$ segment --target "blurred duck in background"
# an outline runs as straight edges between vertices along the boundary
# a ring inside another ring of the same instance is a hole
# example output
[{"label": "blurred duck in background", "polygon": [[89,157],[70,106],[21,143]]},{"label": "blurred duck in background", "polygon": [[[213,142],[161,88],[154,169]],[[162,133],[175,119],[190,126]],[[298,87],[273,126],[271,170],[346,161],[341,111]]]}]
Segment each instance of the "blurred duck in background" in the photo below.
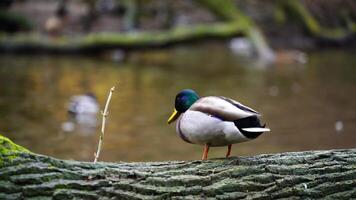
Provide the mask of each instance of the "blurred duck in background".
[{"label": "blurred duck in background", "polygon": [[69,121],[62,124],[62,130],[66,132],[70,132],[74,130],[75,129],[75,125],[78,125],[82,133],[83,132],[93,132],[97,126],[97,114],[99,110],[99,104],[98,104],[96,96],[92,93],[87,93],[83,95],[78,95],[72,96],[68,105],[68,107]]},{"label": "blurred duck in background", "polygon": [[242,56],[250,57],[254,56],[254,48],[252,44],[249,39],[241,37],[237,37],[239,38],[232,38],[228,44],[230,49],[234,54]]},{"label": "blurred duck in background", "polygon": [[293,49],[289,49],[291,50],[280,50],[276,52],[276,64],[307,64],[308,60],[307,54],[299,50]]},{"label": "blurred duck in background", "polygon": [[61,0],[59,3],[58,7],[56,10],[54,15],[48,18],[45,22],[44,28],[50,37],[55,38],[59,36],[61,34],[64,27],[66,23],[68,14],[67,1],[68,0]]},{"label": "blurred duck in background", "polygon": [[[294,49],[286,49],[284,50],[278,50],[274,52],[275,54],[272,64],[305,64],[308,62],[308,58],[307,54],[302,51]],[[256,56],[256,52],[255,48],[251,42],[248,38],[240,37],[236,37],[238,38],[232,38],[228,44],[231,51],[235,54],[241,56],[252,58]]]}]

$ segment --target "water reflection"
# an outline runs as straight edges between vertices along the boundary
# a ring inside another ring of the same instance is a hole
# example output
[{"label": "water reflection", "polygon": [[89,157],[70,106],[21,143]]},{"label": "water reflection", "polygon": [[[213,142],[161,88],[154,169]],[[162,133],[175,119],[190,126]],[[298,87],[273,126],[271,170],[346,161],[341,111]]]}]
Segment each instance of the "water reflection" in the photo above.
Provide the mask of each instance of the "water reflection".
[{"label": "water reflection", "polygon": [[[201,158],[201,146],[184,143],[176,134],[174,127],[166,125],[166,119],[172,110],[175,93],[183,88],[193,88],[202,95],[220,95],[233,98],[264,113],[263,117],[272,131],[251,142],[236,144],[232,155],[250,155],[264,153],[317,149],[344,148],[355,147],[356,116],[354,111],[356,107],[356,71],[354,67],[356,60],[352,52],[330,51],[310,54],[308,64],[304,66],[292,64],[286,64],[264,68],[250,68],[248,62],[242,61],[230,53],[228,48],[220,46],[203,46],[192,49],[183,47],[165,52],[148,53],[140,56],[132,55],[128,64],[120,64],[100,59],[69,57],[51,57],[1,56],[0,65],[0,125],[2,133],[35,152],[46,154],[61,158],[92,161],[98,138],[99,126],[95,130],[95,134],[81,134],[75,130],[72,134],[65,134],[61,129],[61,124],[67,120],[66,104],[71,96],[91,91],[97,95],[99,104],[103,107],[109,89],[113,86],[118,86],[112,100],[101,159],[108,161],[143,161],[180,159],[184,160]],[[210,157],[223,157],[226,148],[213,148]],[[343,129],[338,135],[335,126],[338,121],[342,121]]]}]

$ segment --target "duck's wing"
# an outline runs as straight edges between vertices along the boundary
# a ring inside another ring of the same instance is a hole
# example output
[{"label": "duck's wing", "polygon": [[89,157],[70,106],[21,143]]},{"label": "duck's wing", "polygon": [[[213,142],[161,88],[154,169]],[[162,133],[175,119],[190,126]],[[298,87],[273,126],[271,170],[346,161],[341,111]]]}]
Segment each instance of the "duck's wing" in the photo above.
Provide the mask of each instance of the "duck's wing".
[{"label": "duck's wing", "polygon": [[200,99],[191,106],[190,110],[200,111],[201,112],[221,118],[223,120],[232,121],[251,116],[259,116],[260,114],[256,111],[234,100],[224,97],[211,96],[207,97],[204,97]]},{"label": "duck's wing", "polygon": [[253,113],[257,115],[261,115],[260,113],[253,109],[240,103],[241,102],[238,102],[232,99],[221,96],[218,97],[221,98],[237,107],[242,110]]}]

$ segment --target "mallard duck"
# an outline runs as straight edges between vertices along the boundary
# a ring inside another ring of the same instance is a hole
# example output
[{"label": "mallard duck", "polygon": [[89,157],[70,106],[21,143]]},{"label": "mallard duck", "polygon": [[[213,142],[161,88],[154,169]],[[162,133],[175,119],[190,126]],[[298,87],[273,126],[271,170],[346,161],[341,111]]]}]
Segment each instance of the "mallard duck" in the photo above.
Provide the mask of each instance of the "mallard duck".
[{"label": "mallard duck", "polygon": [[70,98],[70,102],[68,106],[68,112],[73,115],[80,115],[84,114],[91,115],[95,115],[98,113],[99,109],[99,107],[96,96],[92,93],[88,92],[88,93],[81,95],[77,95],[73,96]]},{"label": "mallard duck", "polygon": [[178,119],[176,126],[176,130],[180,137],[188,143],[204,145],[202,160],[206,160],[208,156],[209,147],[228,146],[226,157],[230,156],[232,144],[248,141],[256,138],[264,132],[270,131],[270,129],[261,124],[259,119],[260,115],[258,112],[236,101],[222,96],[210,96],[200,98],[196,92],[190,89],[184,89],[176,95],[175,102],[175,107],[174,111],[167,121],[169,124]]},{"label": "mallard duck", "polygon": [[76,95],[71,97],[70,102],[68,106],[68,112],[70,117],[77,123],[82,125],[96,127],[97,123],[97,114],[99,110],[99,105],[97,101],[96,97],[92,92],[91,94],[90,92],[82,95]]},{"label": "mallard duck", "polygon": [[99,105],[96,97],[93,93],[89,92],[85,94],[72,96],[67,106],[68,117],[68,121],[62,123],[62,130],[65,132],[73,132],[77,127],[78,132],[84,134],[89,134],[94,132],[97,125],[97,114],[99,110]]}]

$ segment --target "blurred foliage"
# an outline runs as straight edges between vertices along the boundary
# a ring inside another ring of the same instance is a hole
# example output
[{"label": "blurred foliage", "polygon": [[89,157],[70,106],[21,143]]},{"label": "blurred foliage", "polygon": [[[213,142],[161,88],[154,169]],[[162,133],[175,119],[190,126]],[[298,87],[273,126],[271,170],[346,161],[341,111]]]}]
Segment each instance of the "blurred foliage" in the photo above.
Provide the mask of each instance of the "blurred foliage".
[{"label": "blurred foliage", "polygon": [[[287,38],[294,36],[307,38],[316,44],[321,41],[332,42],[336,44],[350,44],[355,35],[356,27],[352,4],[349,0],[344,1],[352,6],[348,8],[340,5],[339,1],[324,3],[317,1],[313,4],[307,1],[290,0],[250,1],[212,0],[198,0],[192,1],[186,0],[169,2],[162,0],[93,0],[71,1],[67,0],[47,1],[38,1],[28,0],[21,4],[16,2],[12,4],[4,2],[4,10],[0,10],[0,32],[3,31],[12,33],[33,28],[36,34],[21,34],[10,36],[4,36],[0,38],[0,51],[16,51],[24,52],[34,50],[54,52],[97,52],[104,49],[120,48],[126,50],[159,47],[163,47],[205,39],[228,38],[239,36],[247,37],[254,48],[255,55],[272,61],[274,56],[268,39],[279,40],[284,39],[286,43],[290,43]],[[328,7],[334,4],[340,9],[333,15],[323,9],[324,4]],[[51,11],[45,10],[37,12],[41,17],[34,17],[35,7],[52,7]],[[322,20],[330,20],[330,15],[335,18],[336,26],[327,24]],[[33,18],[23,17],[14,13],[20,13],[25,16],[33,14]],[[318,12],[325,12],[328,17],[322,17]],[[62,16],[58,13],[67,13]],[[47,36],[44,41],[42,36]],[[275,33],[280,34],[276,38]],[[20,12],[31,10],[31,12]]]},{"label": "blurred foliage", "polygon": [[27,31],[32,29],[32,23],[25,17],[21,15],[9,12],[4,10],[0,10],[0,24],[1,24],[0,28],[0,32],[14,33],[20,31]]},{"label": "blurred foliage", "polygon": [[[308,34],[317,37],[321,37],[325,38],[339,40],[337,39],[342,39],[346,37],[354,32],[353,30],[346,27],[325,27],[321,25],[318,21],[300,1],[294,0],[280,0],[279,2],[280,8],[284,9],[285,15],[288,16],[289,21],[295,20]],[[335,15],[335,17],[341,17],[336,15]]]}]

